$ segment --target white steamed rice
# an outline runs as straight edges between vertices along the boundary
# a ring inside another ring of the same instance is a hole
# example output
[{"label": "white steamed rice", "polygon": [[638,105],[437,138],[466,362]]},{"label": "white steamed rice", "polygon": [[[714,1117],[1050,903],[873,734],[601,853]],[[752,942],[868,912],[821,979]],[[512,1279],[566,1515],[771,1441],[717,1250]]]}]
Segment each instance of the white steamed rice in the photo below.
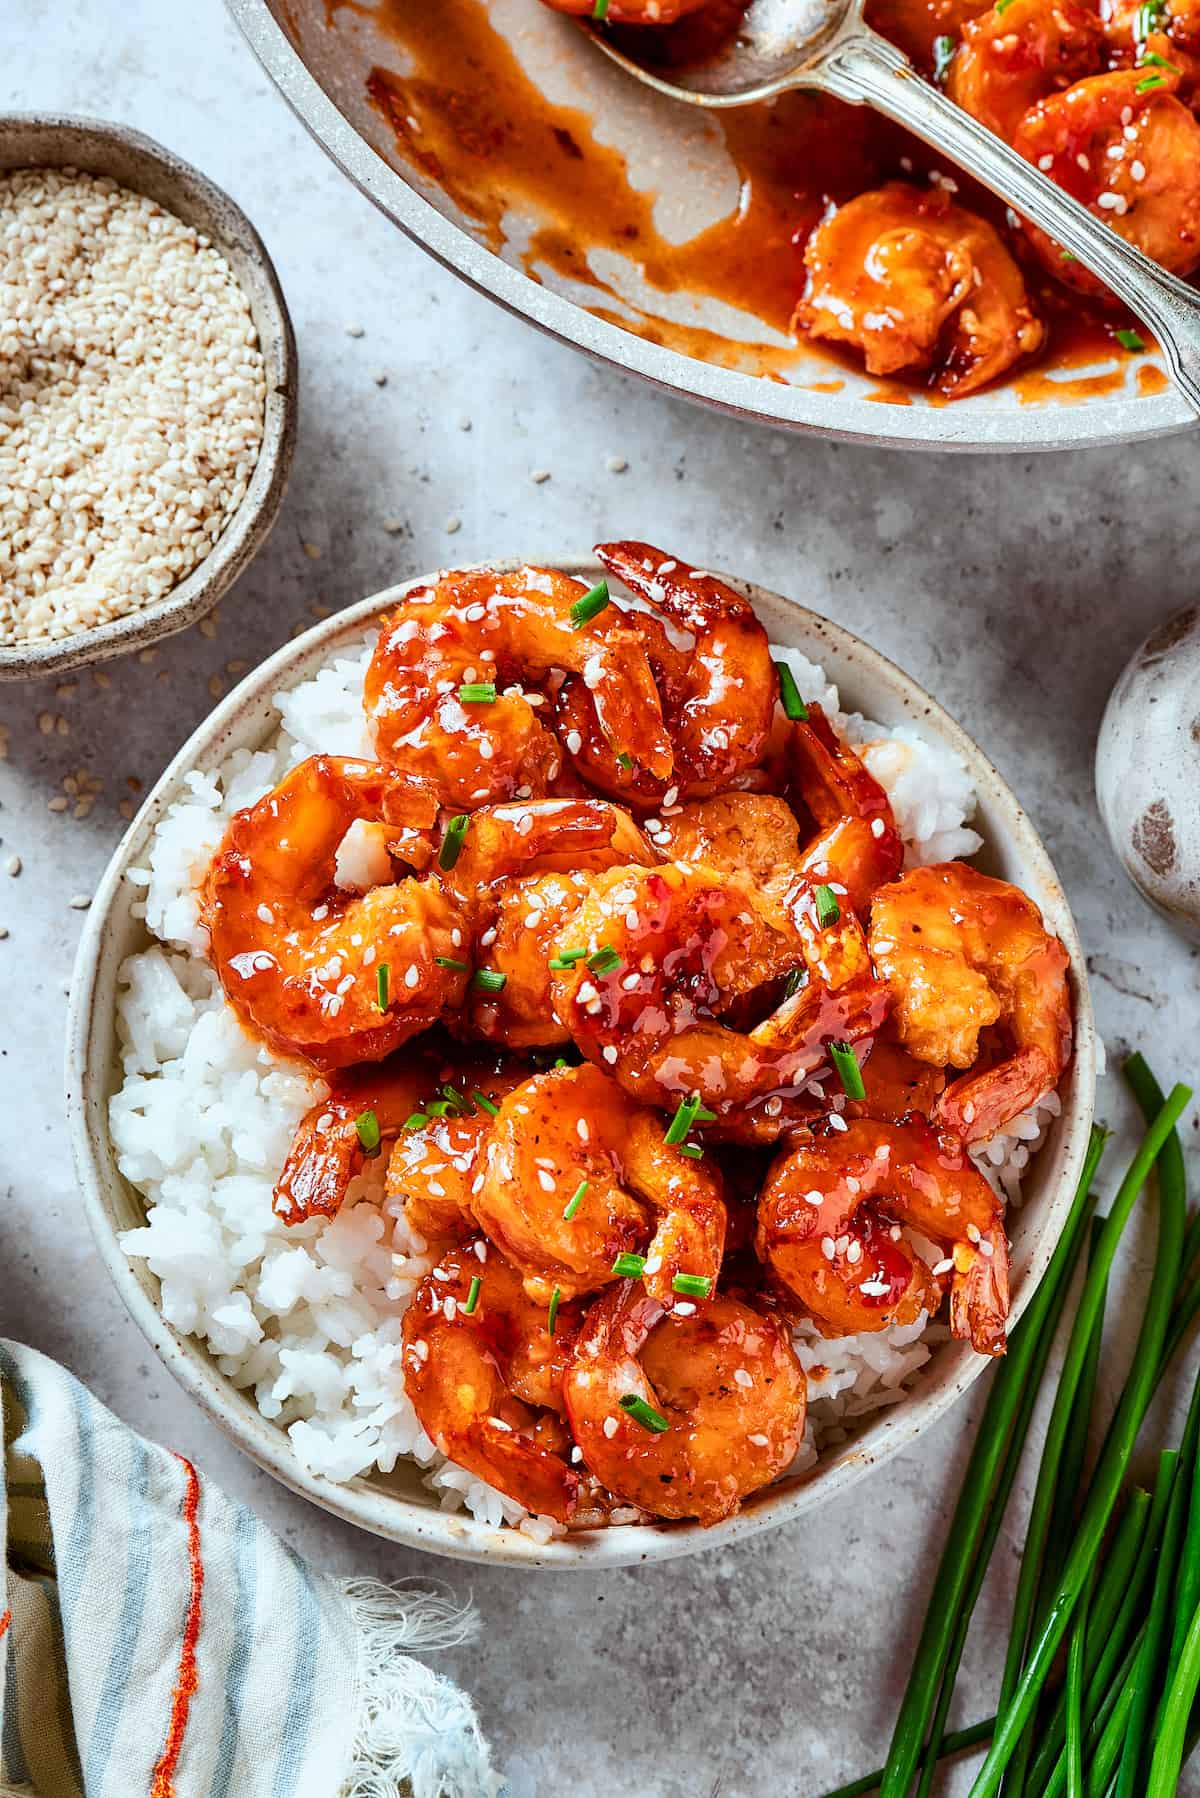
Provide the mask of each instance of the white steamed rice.
[{"label": "white steamed rice", "polygon": [[[163,1316],[177,1329],[205,1341],[222,1372],[286,1432],[303,1468],[338,1481],[393,1468],[400,1457],[412,1457],[445,1509],[463,1506],[486,1524],[513,1523],[542,1542],[558,1530],[442,1456],[420,1425],[405,1392],[400,1363],[400,1314],[435,1259],[385,1194],[383,1161],[370,1165],[335,1218],[286,1228],[272,1212],[272,1190],[297,1122],[324,1089],[319,1079],[279,1060],[240,1028],[204,955],[194,889],[233,812],[262,796],[296,762],[313,753],[368,754],[361,686],[375,634],[274,700],[282,724],[264,750],[237,750],[211,773],[194,772],[156,830],[146,866],[127,877],[144,892],[144,918],[156,941],[120,969],[119,1025],[125,1080],[110,1104],[110,1126],[122,1173],[146,1198],[146,1224],[121,1237],[127,1254],[144,1258],[160,1281]],[[972,855],[982,842],[969,826],[976,803],[966,767],[950,750],[907,724],[888,730],[842,708],[822,670],[794,650],[775,651],[791,665],[803,698],[818,701],[888,792],[911,865]],[[797,1467],[808,1467],[871,1412],[899,1401],[946,1329],[920,1320],[873,1334],[826,1340],[810,1325],[797,1330],[796,1350],[810,1377],[810,1422]],[[1017,1204],[1022,1171],[1060,1105],[1052,1092],[975,1156],[996,1189]]]}]

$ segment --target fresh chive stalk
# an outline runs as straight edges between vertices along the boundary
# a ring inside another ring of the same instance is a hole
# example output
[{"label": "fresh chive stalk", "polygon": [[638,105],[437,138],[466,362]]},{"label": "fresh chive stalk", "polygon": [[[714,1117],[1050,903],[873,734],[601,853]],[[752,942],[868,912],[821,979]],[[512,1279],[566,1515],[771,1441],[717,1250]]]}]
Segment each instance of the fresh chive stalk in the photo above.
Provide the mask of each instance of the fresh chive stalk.
[{"label": "fresh chive stalk", "polygon": [[826,929],[839,922],[841,915],[837,898],[829,884],[819,884],[815,890],[815,897],[817,921],[820,928]]},{"label": "fresh chive stalk", "polygon": [[494,704],[498,695],[495,682],[472,682],[461,684],[458,689],[458,698],[464,704]]},{"label": "fresh chive stalk", "polygon": [[713,1281],[709,1277],[684,1273],[676,1273],[672,1280],[672,1291],[680,1296],[706,1298],[711,1294]]},{"label": "fresh chive stalk", "polygon": [[389,1007],[389,965],[385,963],[380,963],[377,968],[377,1008],[382,1013],[386,1013]]},{"label": "fresh chive stalk", "polygon": [[780,701],[787,718],[794,721],[807,721],[809,716],[808,710],[801,696],[793,672],[785,662],[776,662],[775,666],[779,681]]},{"label": "fresh chive stalk", "polygon": [[358,1141],[365,1155],[369,1158],[373,1158],[379,1154],[381,1145],[381,1130],[376,1112],[368,1107],[355,1118],[355,1128]]},{"label": "fresh chive stalk", "polygon": [[441,956],[436,956],[435,961],[436,965],[451,971],[462,972],[469,972],[469,964],[456,958]]},{"label": "fresh chive stalk", "polygon": [[683,1143],[696,1121],[702,1108],[701,1096],[697,1093],[680,1102],[676,1112],[664,1135],[664,1143],[670,1147]]},{"label": "fresh chive stalk", "polygon": [[1083,1709],[1084,1663],[1087,1635],[1087,1615],[1097,1569],[1093,1567],[1071,1627],[1069,1642],[1066,1681],[1066,1744],[1067,1798],[1085,1798],[1084,1771],[1084,1722]]},{"label": "fresh chive stalk", "polygon": [[[610,602],[610,594],[606,578],[602,578],[595,586],[573,603],[570,612],[570,619],[573,630],[581,629],[606,608]],[[593,11],[593,17],[603,19],[608,11],[607,0],[603,0],[603,10]],[[601,0],[596,0],[597,9],[601,6]]]},{"label": "fresh chive stalk", "polygon": [[1020,1408],[1022,1393],[1059,1286],[1069,1266],[1088,1211],[1089,1190],[1103,1150],[1104,1133],[1093,1128],[1073,1205],[1046,1273],[1012,1335],[1005,1359],[994,1378],[934,1583],[934,1594],[925,1618],[880,1784],[881,1798],[906,1798],[929,1730],[947,1662],[954,1622],[969,1590],[978,1542],[986,1523],[988,1508],[1004,1463],[1010,1431]]},{"label": "fresh chive stalk", "polygon": [[602,976],[618,971],[623,965],[621,957],[612,945],[605,944],[586,957],[586,965],[592,973]]},{"label": "fresh chive stalk", "polygon": [[497,1116],[499,1112],[499,1107],[479,1089],[474,1089],[471,1094],[471,1098],[474,1104],[491,1116]]},{"label": "fresh chive stalk", "polygon": [[[1159,1369],[1183,1239],[1183,1212],[1163,1189],[1154,1277],[1131,1369],[1108,1438],[1095,1471],[1070,1554],[1048,1616],[1036,1632],[1025,1667],[1008,1708],[1000,1714],[991,1747],[971,1789],[970,1798],[994,1798],[1035,1706],[1106,1530]],[[1096,1314],[1122,1231],[1163,1146],[1192,1096],[1190,1089],[1177,1084],[1147,1132],[1113,1202],[1078,1308],[1090,1324]],[[902,1788],[893,1785],[883,1798],[902,1798]]]},{"label": "fresh chive stalk", "polygon": [[638,1395],[630,1394],[622,1397],[619,1401],[620,1408],[650,1433],[657,1434],[665,1433],[669,1428],[669,1419]]},{"label": "fresh chive stalk", "polygon": [[552,1338],[555,1334],[557,1318],[561,1297],[561,1288],[556,1285],[553,1290],[549,1304],[547,1318],[547,1332]]},{"label": "fresh chive stalk", "polygon": [[579,1185],[569,1201],[562,1214],[565,1221],[571,1221],[575,1216],[583,1199],[587,1193],[589,1182],[584,1179]]},{"label": "fresh chive stalk", "polygon": [[446,872],[454,867],[459,857],[470,821],[467,814],[453,816],[446,827],[439,853],[439,866]]},{"label": "fresh chive stalk", "polygon": [[646,1257],[633,1253],[621,1253],[615,1257],[612,1267],[613,1274],[619,1277],[640,1280],[645,1273]]},{"label": "fresh chive stalk", "polygon": [[469,1316],[474,1314],[477,1307],[482,1282],[480,1276],[473,1276],[471,1280],[467,1299],[463,1307],[464,1314]]},{"label": "fresh chive stalk", "polygon": [[507,976],[503,971],[487,968],[477,968],[472,976],[471,985],[481,991],[489,993],[499,993],[506,986]]},{"label": "fresh chive stalk", "polygon": [[853,1101],[862,1101],[865,1097],[865,1088],[860,1067],[852,1045],[845,1042],[831,1042],[828,1046],[829,1058],[837,1073],[845,1095]]}]

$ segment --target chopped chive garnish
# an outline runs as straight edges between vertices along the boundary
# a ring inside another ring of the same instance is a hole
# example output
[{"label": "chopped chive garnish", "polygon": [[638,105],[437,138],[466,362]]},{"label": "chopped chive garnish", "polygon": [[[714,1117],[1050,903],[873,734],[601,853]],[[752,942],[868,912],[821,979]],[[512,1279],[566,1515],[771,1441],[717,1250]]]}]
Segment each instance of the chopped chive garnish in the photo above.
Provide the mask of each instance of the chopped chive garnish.
[{"label": "chopped chive garnish", "polygon": [[786,716],[793,721],[805,721],[808,717],[808,710],[800,695],[794,676],[790,668],[784,662],[776,662],[775,666],[779,680],[780,700]]},{"label": "chopped chive garnish", "polygon": [[475,1312],[482,1283],[480,1276],[476,1275],[471,1280],[467,1299],[463,1307],[464,1314],[469,1316]]},{"label": "chopped chive garnish", "polygon": [[367,1109],[358,1115],[355,1121],[355,1128],[360,1145],[367,1156],[372,1158],[379,1154],[381,1143],[381,1132],[376,1112],[372,1109]]},{"label": "chopped chive garnish", "polygon": [[556,1322],[561,1296],[561,1289],[556,1285],[553,1290],[549,1303],[547,1319],[547,1331],[552,1338],[555,1334]]},{"label": "chopped chive garnish", "polygon": [[701,1108],[700,1094],[694,1094],[687,1099],[681,1101],[664,1137],[665,1144],[675,1146],[683,1143],[694,1125]]},{"label": "chopped chive garnish", "polygon": [[860,1068],[853,1049],[848,1043],[831,1042],[829,1046],[830,1059],[839,1076],[844,1091],[851,1100],[861,1100],[865,1098],[865,1089]]},{"label": "chopped chive garnish", "polygon": [[706,1123],[716,1121],[717,1114],[707,1109],[701,1104],[696,1112],[694,1121],[697,1123]]},{"label": "chopped chive garnish", "polygon": [[459,700],[465,704],[491,704],[495,702],[497,695],[495,682],[474,682],[460,685],[458,691]]},{"label": "chopped chive garnish", "polygon": [[478,989],[490,993],[498,993],[505,987],[508,976],[502,971],[486,968],[478,968],[473,975],[471,984]]},{"label": "chopped chive garnish", "polygon": [[593,19],[597,21],[604,21],[607,17],[609,6],[609,0],[594,0],[592,15]]},{"label": "chopped chive garnish", "polygon": [[1060,260],[1067,262],[1071,262],[1078,259],[1076,255],[1068,249],[1064,249],[1060,251]]},{"label": "chopped chive garnish", "polygon": [[1163,8],[1159,0],[1147,0],[1138,7],[1134,17],[1134,38],[1140,42],[1147,38],[1155,29]]},{"label": "chopped chive garnish", "polygon": [[1157,74],[1152,74],[1145,77],[1135,85],[1135,93],[1139,95],[1148,91],[1166,86],[1164,76]]},{"label": "chopped chive garnish", "polygon": [[994,9],[997,15],[1000,16],[1013,4],[1013,0],[997,0]]},{"label": "chopped chive garnish", "polygon": [[456,1112],[457,1108],[444,1098],[426,1102],[425,1111],[429,1117],[435,1117],[444,1118]]},{"label": "chopped chive garnish", "polygon": [[430,1119],[427,1113],[423,1111],[415,1111],[406,1119],[403,1128],[408,1131],[414,1131],[422,1128],[429,1123]]},{"label": "chopped chive garnish", "polygon": [[704,1151],[701,1146],[685,1142],[678,1145],[679,1152],[689,1158],[698,1160],[703,1157]]},{"label": "chopped chive garnish", "polygon": [[622,1253],[617,1255],[612,1266],[612,1272],[620,1278],[641,1279],[645,1270],[646,1260],[644,1256],[632,1253]]},{"label": "chopped chive garnish", "polygon": [[465,962],[451,957],[437,956],[435,960],[436,965],[453,971],[464,972],[469,972],[469,964]]},{"label": "chopped chive garnish", "polygon": [[1123,348],[1132,352],[1145,351],[1146,347],[1144,340],[1136,330],[1128,329],[1120,329],[1115,332],[1116,339]]},{"label": "chopped chive garnish", "polygon": [[934,62],[933,72],[935,82],[939,83],[943,82],[953,59],[957,46],[955,38],[948,35],[940,35],[933,41],[932,50]]},{"label": "chopped chive garnish", "polygon": [[619,953],[611,945],[602,945],[599,949],[587,957],[586,966],[596,975],[606,975],[619,969],[623,965]]},{"label": "chopped chive garnish", "polygon": [[469,815],[461,814],[452,818],[446,828],[439,854],[439,866],[444,870],[452,869],[458,860],[469,823]]},{"label": "chopped chive garnish", "polygon": [[[582,628],[607,607],[610,602],[610,597],[607,580],[602,578],[598,583],[572,605],[570,612],[571,627],[577,630]],[[594,13],[593,17],[603,17],[605,13]]]},{"label": "chopped chive garnish", "polygon": [[589,1182],[584,1180],[579,1185],[562,1214],[565,1221],[571,1221],[576,1214],[588,1189]]},{"label": "chopped chive garnish", "polygon": [[471,1094],[471,1100],[492,1117],[499,1114],[499,1107],[478,1089],[474,1089]]},{"label": "chopped chive garnish", "polygon": [[638,1395],[631,1394],[623,1397],[619,1400],[620,1407],[634,1420],[650,1433],[661,1434],[669,1429],[669,1420]]},{"label": "chopped chive garnish", "polygon": [[1179,73],[1178,66],[1154,51],[1143,51],[1140,58],[1141,63],[1155,66],[1175,73]]},{"label": "chopped chive garnish", "polygon": [[838,901],[831,887],[826,884],[819,884],[815,890],[817,920],[820,927],[825,929],[839,922],[841,915]]},{"label": "chopped chive garnish", "polygon": [[443,1097],[456,1114],[466,1117],[470,1116],[472,1112],[472,1104],[465,1094],[457,1089],[453,1084],[447,1083],[442,1086],[441,1090]]},{"label": "chopped chive garnish", "polygon": [[567,970],[573,968],[575,964],[586,956],[587,952],[584,948],[563,951],[548,960],[548,967],[553,970]]},{"label": "chopped chive garnish", "polygon": [[385,963],[380,963],[377,969],[377,1007],[380,1012],[387,1012],[389,1004],[389,965]]},{"label": "chopped chive garnish", "polygon": [[710,1277],[682,1273],[678,1273],[672,1278],[672,1292],[690,1297],[708,1298],[712,1289],[712,1281]]},{"label": "chopped chive garnish", "polygon": [[571,1065],[567,1057],[563,1056],[559,1056],[554,1059],[551,1065],[554,1069],[566,1067]]},{"label": "chopped chive garnish", "polygon": [[801,967],[793,970],[789,973],[785,980],[783,996],[786,1001],[807,985],[808,973],[806,968]]},{"label": "chopped chive garnish", "polygon": [[617,757],[617,761],[619,766],[626,771],[631,771],[634,767],[633,757],[624,752],[620,752]]}]

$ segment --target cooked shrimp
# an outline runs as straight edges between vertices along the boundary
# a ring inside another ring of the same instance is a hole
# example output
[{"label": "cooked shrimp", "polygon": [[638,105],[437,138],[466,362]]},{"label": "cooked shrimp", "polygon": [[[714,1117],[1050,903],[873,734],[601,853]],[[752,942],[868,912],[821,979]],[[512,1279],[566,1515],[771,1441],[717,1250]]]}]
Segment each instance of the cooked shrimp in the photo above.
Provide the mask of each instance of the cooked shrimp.
[{"label": "cooked shrimp", "polygon": [[772,1141],[787,1124],[812,1115],[812,1100],[805,1090],[811,1071],[825,1061],[830,1040],[853,1042],[878,1028],[887,1012],[887,994],[863,951],[859,975],[834,992],[815,979],[783,1001],[776,1011],[748,1032],[729,1028],[719,1018],[736,1001],[790,972],[799,964],[795,933],[776,930],[742,884],[704,868],[669,864],[657,869],[622,868],[600,875],[572,927],[588,957],[555,975],[555,1006],[579,1048],[641,1102],[670,1110],[694,1093],[715,1113],[723,1132]]},{"label": "cooked shrimp", "polygon": [[540,713],[549,709],[542,689],[556,670],[582,676],[594,701],[599,733],[616,754],[627,754],[657,776],[669,777],[672,761],[657,692],[642,641],[613,606],[583,620],[574,611],[587,588],[560,572],[526,566],[514,571],[470,570],[444,574],[433,588],[411,593],[385,622],[365,680],[364,701],[378,756],[427,781],[446,805],[464,809],[517,796],[542,795],[551,788],[561,769],[562,751]]},{"label": "cooked shrimp", "polygon": [[268,796],[235,815],[201,885],[200,914],[210,938],[210,957],[237,1016],[281,1053],[304,1057],[322,1069],[382,1058],[461,1002],[467,978],[460,959],[464,935],[463,910],[436,877],[396,876],[395,860],[423,869],[433,856],[433,806],[427,795],[393,770],[342,757],[317,756],[299,763]]},{"label": "cooked shrimp", "polygon": [[[1186,277],[1200,265],[1200,124],[1171,89],[1179,84],[1179,74],[1138,67],[1095,76],[1041,102],[1024,116],[1012,139],[1014,148],[1041,168],[1134,246],[1172,273]],[[1059,245],[1030,224],[1027,233],[1042,262],[1060,279],[1081,293],[1104,298],[1108,290],[1076,260],[1064,260]],[[1149,80],[1161,84],[1142,93]]]},{"label": "cooked shrimp", "polygon": [[[518,865],[538,870],[554,862],[570,864],[476,889],[475,956],[504,981],[499,990],[470,988],[466,1014],[472,1034],[514,1048],[549,1047],[569,1042],[569,1033],[554,1014],[550,962],[569,935],[569,927],[590,890],[595,869],[613,866],[656,864],[660,856],[626,813],[615,806],[594,802],[545,802],[525,808],[530,814],[556,807],[560,822],[545,833],[536,823],[537,852]],[[612,826],[608,839],[589,846],[582,831],[569,836],[563,818],[583,819],[584,815],[607,818]],[[486,849],[479,865],[468,859],[465,879],[488,860]]]},{"label": "cooked shrimp", "polygon": [[929,384],[948,397],[960,397],[979,389],[1040,348],[1045,332],[1031,305],[1020,270],[995,229],[982,218],[951,202],[942,188],[922,190],[903,182],[891,182],[839,206],[832,204],[805,246],[806,289],[794,315],[794,329],[860,350],[870,374],[928,373]]},{"label": "cooked shrimp", "polygon": [[870,1054],[860,1069],[866,1097],[860,1101],[848,1101],[842,1114],[846,1117],[863,1116],[897,1122],[915,1113],[927,1119],[935,1115],[938,1100],[947,1083],[944,1071],[914,1057],[895,1039],[893,1023],[890,1019],[874,1038]]},{"label": "cooked shrimp", "polygon": [[[778,689],[767,636],[748,601],[725,583],[642,542],[625,541],[598,545],[595,552],[604,565],[654,611],[626,613],[626,625],[643,639],[659,692],[674,759],[668,776],[632,757],[632,766],[621,763],[614,738],[600,728],[595,689],[588,681],[566,681],[559,694],[556,727],[581,776],[591,785],[633,805],[649,807],[724,790],[757,764],[766,749]],[[682,648],[667,626],[689,633],[693,642]]]},{"label": "cooked shrimp", "polygon": [[609,1292],[588,1311],[563,1387],[571,1428],[587,1466],[611,1492],[662,1518],[694,1517],[709,1525],[734,1512],[743,1498],[775,1479],[793,1461],[802,1437],[806,1407],[806,1380],[785,1333],[776,1320],[725,1294],[717,1294],[699,1314],[668,1313],[638,1285],[626,1284]]},{"label": "cooked shrimp", "polygon": [[602,1287],[618,1277],[613,1265],[620,1254],[644,1254],[646,1290],[668,1308],[676,1302],[673,1283],[678,1274],[697,1276],[715,1286],[724,1246],[725,1214],[719,1175],[665,1140],[665,1124],[660,1114],[634,1104],[607,1075],[588,1065],[547,1071],[528,1080],[505,1097],[490,1133],[472,1206],[482,1228],[523,1274],[527,1293],[545,1303],[556,1288],[567,1298]]},{"label": "cooked shrimp", "polygon": [[757,897],[759,907],[782,932],[791,925],[786,900],[805,871],[800,843],[801,825],[785,799],[776,795],[741,792],[723,794],[690,802],[662,817],[653,841],[656,849],[673,861],[701,865],[723,873],[744,877]]},{"label": "cooked shrimp", "polygon": [[1003,1353],[1008,1305],[1008,1260],[999,1199],[957,1143],[917,1118],[894,1124],[859,1118],[838,1133],[828,1129],[784,1151],[769,1172],[759,1200],[758,1253],[830,1336],[865,1332],[914,1321],[921,1309],[935,1310],[940,1296],[935,1279],[895,1226],[905,1222],[946,1249],[934,1273],[951,1273],[951,1326],[955,1336],[968,1337],[981,1354]]},{"label": "cooked shrimp", "polygon": [[1011,143],[1020,121],[1032,106],[1102,68],[1105,48],[1099,13],[1073,0],[1009,0],[964,25],[961,41],[950,65],[946,86],[949,97],[1000,136]]},{"label": "cooked shrimp", "polygon": [[981,1031],[998,1024],[1012,1050],[1006,1060],[951,1083],[936,1105],[936,1119],[966,1142],[987,1139],[1056,1084],[1070,1057],[1072,1029],[1066,950],[1045,928],[1037,906],[1014,885],[983,875],[965,864],[954,862],[912,870],[877,894],[872,904],[869,943],[872,957],[892,996],[894,1024],[901,1041],[913,1055],[938,1067],[971,1068],[980,1054]]},{"label": "cooked shrimp", "polygon": [[566,1458],[567,1443],[552,1414],[563,1411],[562,1376],[581,1317],[577,1307],[562,1305],[550,1335],[547,1309],[526,1298],[518,1274],[481,1239],[445,1253],[438,1267],[422,1281],[401,1319],[405,1388],[422,1427],[443,1453],[533,1512],[569,1522],[578,1508],[583,1481]]},{"label": "cooked shrimp", "polygon": [[817,836],[806,844],[799,871],[808,880],[839,885],[852,911],[864,914],[875,889],[894,878],[902,866],[903,848],[888,795],[853,748],[832,727],[819,704],[810,703],[804,720],[789,721],[783,757],[789,788],[795,790],[820,828]]},{"label": "cooked shrimp", "polygon": [[328,1095],[310,1108],[297,1127],[274,1197],[274,1211],[287,1225],[338,1212],[353,1179],[393,1142],[387,1177],[387,1194],[403,1198],[406,1220],[428,1240],[460,1236],[475,1228],[468,1204],[478,1155],[500,1098],[525,1077],[515,1063],[500,1058],[450,1061],[436,1047],[418,1047],[386,1061],[333,1074]]},{"label": "cooked shrimp", "polygon": [[[654,26],[668,26],[685,16],[711,4],[713,0],[612,0],[605,15],[609,23]],[[595,0],[544,0],[551,9],[578,16],[595,17]]]}]

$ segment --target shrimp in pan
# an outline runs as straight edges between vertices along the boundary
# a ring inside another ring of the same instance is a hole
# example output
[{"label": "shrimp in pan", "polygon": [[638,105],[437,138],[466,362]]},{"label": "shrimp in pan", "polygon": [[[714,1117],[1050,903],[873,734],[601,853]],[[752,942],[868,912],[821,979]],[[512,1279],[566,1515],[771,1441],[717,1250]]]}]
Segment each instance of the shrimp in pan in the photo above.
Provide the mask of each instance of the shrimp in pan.
[{"label": "shrimp in pan", "polygon": [[514,571],[466,570],[443,575],[434,586],[410,594],[384,624],[366,675],[364,701],[378,756],[427,781],[445,805],[457,810],[551,791],[562,767],[563,753],[550,727],[546,687],[553,674],[567,672],[584,679],[594,702],[599,733],[612,750],[666,779],[673,762],[657,692],[642,640],[611,605],[594,614],[581,605],[588,589],[562,572],[526,566]]},{"label": "shrimp in pan", "polygon": [[322,1069],[383,1057],[462,1002],[467,977],[461,954],[466,925],[464,909],[427,870],[434,855],[433,823],[436,809],[427,793],[397,773],[368,762],[318,755],[299,764],[265,798],[235,815],[201,885],[200,916],[210,935],[210,958],[238,1018],[283,1054],[304,1057]]},{"label": "shrimp in pan", "polygon": [[523,1273],[527,1292],[547,1303],[556,1288],[564,1298],[599,1288],[620,1277],[620,1257],[634,1255],[643,1261],[646,1290],[668,1308],[676,1302],[676,1277],[714,1289],[722,1261],[726,1219],[720,1177],[683,1148],[666,1142],[667,1127],[660,1115],[631,1101],[618,1085],[594,1066],[548,1070],[514,1089],[503,1101],[486,1145],[472,1198],[472,1210],[489,1237]]},{"label": "shrimp in pan", "polygon": [[[1008,1260],[1000,1200],[954,1139],[937,1133],[922,1118],[890,1123],[859,1117],[841,1131],[824,1128],[783,1151],[768,1173],[758,1204],[758,1254],[830,1335],[862,1333],[913,1321],[923,1308],[934,1312],[941,1297],[935,1276],[951,1275],[951,1328],[983,1354],[1003,1353],[1008,1309]],[[906,1223],[944,1248],[944,1257],[931,1272],[903,1239],[901,1225]]]},{"label": "shrimp in pan", "polygon": [[[653,610],[625,614],[626,627],[641,637],[654,673],[674,759],[668,776],[636,757],[621,758],[600,716],[595,688],[585,679],[564,682],[556,709],[556,728],[578,771],[590,785],[643,810],[730,787],[759,763],[767,746],[778,688],[767,636],[748,601],[725,583],[642,542],[599,544],[595,552],[603,564]],[[678,640],[681,632],[691,640],[685,648]]]},{"label": "shrimp in pan", "polygon": [[958,862],[915,868],[878,892],[872,902],[869,941],[872,958],[891,995],[895,1030],[911,1055],[939,1067],[971,1070],[980,1054],[982,1032],[996,1026],[1006,1044],[1002,1058],[953,1081],[938,1100],[935,1119],[965,1142],[988,1139],[1055,1086],[1071,1056],[1072,1030],[1067,954],[1058,938],[1047,932],[1037,906],[1018,888]]},{"label": "shrimp in pan", "polygon": [[570,1464],[570,1442],[561,1420],[563,1372],[582,1317],[579,1308],[566,1303],[556,1310],[552,1334],[547,1308],[527,1298],[518,1275],[482,1237],[450,1251],[421,1283],[402,1318],[402,1363],[406,1390],[424,1430],[443,1453],[531,1511],[567,1523],[576,1515],[586,1478]]},{"label": "shrimp in pan", "polygon": [[610,1492],[659,1516],[714,1523],[736,1510],[741,1500],[779,1476],[794,1459],[802,1438],[806,1409],[806,1379],[784,1331],[775,1319],[726,1294],[718,1294],[699,1312],[681,1306],[669,1314],[638,1285],[628,1282],[609,1291],[588,1310],[563,1385],[570,1427],[588,1468]]}]

